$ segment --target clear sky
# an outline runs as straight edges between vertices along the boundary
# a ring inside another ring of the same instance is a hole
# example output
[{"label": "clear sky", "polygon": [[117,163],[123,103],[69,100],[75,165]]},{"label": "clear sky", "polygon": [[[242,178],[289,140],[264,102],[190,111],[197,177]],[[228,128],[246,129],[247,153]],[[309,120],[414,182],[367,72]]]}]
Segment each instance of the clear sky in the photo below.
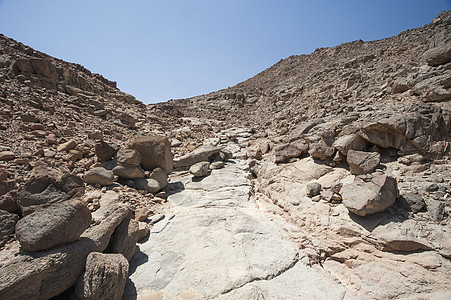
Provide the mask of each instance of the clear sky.
[{"label": "clear sky", "polygon": [[418,27],[428,23],[442,11],[451,9],[451,0],[352,0],[348,1],[304,0],[142,0],[0,0],[0,32],[7,36],[48,54],[64,60],[81,64],[92,71],[117,82],[120,89],[133,95],[145,103],[150,103],[194,96],[207,93],[232,86],[257,74],[282,59],[291,55],[308,54],[320,47],[329,47],[359,39],[367,41],[393,36],[404,30]]}]

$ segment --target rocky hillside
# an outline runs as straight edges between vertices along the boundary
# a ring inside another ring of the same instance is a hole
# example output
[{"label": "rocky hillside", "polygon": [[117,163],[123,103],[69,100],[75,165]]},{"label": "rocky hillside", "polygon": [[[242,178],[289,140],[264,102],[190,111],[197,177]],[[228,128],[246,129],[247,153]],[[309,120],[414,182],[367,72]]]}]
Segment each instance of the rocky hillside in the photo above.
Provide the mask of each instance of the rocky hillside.
[{"label": "rocky hillside", "polygon": [[231,88],[206,95],[147,106],[117,89],[114,83],[77,65],[48,56],[2,35],[0,43],[0,299],[446,299],[450,299],[451,249],[451,12],[444,12],[429,24],[388,39],[370,42],[358,41],[316,51],[309,55],[289,57],[254,77]]}]

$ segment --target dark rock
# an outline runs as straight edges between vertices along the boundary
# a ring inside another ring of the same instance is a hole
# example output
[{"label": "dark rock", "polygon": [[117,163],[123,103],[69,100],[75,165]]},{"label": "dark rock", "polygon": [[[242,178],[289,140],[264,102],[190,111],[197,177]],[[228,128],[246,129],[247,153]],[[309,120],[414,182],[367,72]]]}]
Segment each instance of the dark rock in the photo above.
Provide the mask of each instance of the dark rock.
[{"label": "dark rock", "polygon": [[95,153],[99,159],[99,160],[103,162],[106,161],[111,160],[116,153],[117,153],[119,149],[115,144],[111,144],[111,145],[103,141],[97,141],[95,147]]},{"label": "dark rock", "polygon": [[143,136],[135,139],[129,143],[129,148],[138,151],[141,155],[141,164],[144,169],[150,171],[157,167],[161,168],[168,174],[172,173],[173,165],[173,159],[171,151],[171,147],[168,138],[164,136]]},{"label": "dark rock", "polygon": [[139,152],[135,150],[131,149],[121,149],[117,152],[116,157],[116,159],[118,163],[123,164],[137,166],[139,166],[141,162],[141,156]]},{"label": "dark rock", "polygon": [[107,251],[111,253],[119,253],[123,255],[129,262],[133,256],[135,251],[136,243],[138,240],[138,236],[139,226],[138,221],[127,218],[126,217],[116,229],[113,234],[110,241]]},{"label": "dark rock", "polygon": [[366,152],[360,151],[350,150],[348,151],[347,160],[350,168],[350,172],[355,175],[365,174],[370,173],[380,164],[380,154],[376,152]]},{"label": "dark rock", "polygon": [[0,209],[0,248],[3,247],[6,242],[11,239],[14,234],[16,224],[19,218],[19,216],[17,215],[4,210]]},{"label": "dark rock", "polygon": [[83,179],[86,183],[93,184],[98,184],[106,186],[113,184],[114,180],[114,175],[113,171],[105,169],[106,168],[100,167],[96,167],[89,170],[89,171],[84,174]]},{"label": "dark rock", "polygon": [[12,190],[7,193],[3,195],[0,196],[0,208],[1,210],[5,210],[9,212],[14,212],[20,209],[17,202],[18,196],[17,190]]},{"label": "dark rock", "polygon": [[316,182],[312,182],[312,183],[307,184],[307,196],[312,197],[319,195],[322,187],[320,183]]}]

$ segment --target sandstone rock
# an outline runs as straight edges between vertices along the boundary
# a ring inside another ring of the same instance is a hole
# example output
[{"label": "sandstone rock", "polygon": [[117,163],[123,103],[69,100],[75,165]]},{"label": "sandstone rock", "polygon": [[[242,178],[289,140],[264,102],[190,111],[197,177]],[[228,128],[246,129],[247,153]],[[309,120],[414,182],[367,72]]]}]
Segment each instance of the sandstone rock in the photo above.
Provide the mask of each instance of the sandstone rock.
[{"label": "sandstone rock", "polygon": [[23,249],[29,251],[39,251],[49,249],[55,246],[71,243],[78,240],[83,231],[91,224],[91,213],[87,206],[83,202],[75,200],[56,204],[36,211],[31,214],[26,216],[19,221],[16,226],[16,235]]},{"label": "sandstone rock", "polygon": [[145,174],[141,167],[135,165],[119,164],[117,166],[113,168],[113,173],[118,176],[122,178],[129,179],[137,179],[144,178]]},{"label": "sandstone rock", "polygon": [[113,253],[119,253],[123,255],[129,262],[133,256],[135,251],[136,243],[138,241],[138,237],[139,225],[138,221],[126,218],[121,223],[115,230],[111,238],[108,248],[108,252]]},{"label": "sandstone rock", "polygon": [[291,158],[299,157],[302,153],[306,153],[309,149],[309,147],[307,143],[306,144],[303,140],[299,140],[293,142],[276,146],[273,151],[273,161],[277,163],[284,162],[288,159]]},{"label": "sandstone rock", "polygon": [[104,162],[105,161],[111,160],[116,153],[117,153],[119,149],[118,148],[115,144],[109,144],[103,141],[98,141],[95,146],[95,152],[100,161]]},{"label": "sandstone rock", "polygon": [[398,195],[398,191],[396,181],[395,179],[386,175],[375,175],[370,182],[366,182],[358,177],[355,178],[353,183],[343,185],[341,192],[343,203],[350,211],[360,216],[364,216],[368,214],[372,214],[383,211],[394,203]]},{"label": "sandstone rock", "polygon": [[349,165],[351,174],[357,175],[371,173],[380,163],[380,154],[376,152],[368,152],[349,150],[347,157],[347,161]]},{"label": "sandstone rock", "polygon": [[0,209],[0,248],[3,247],[6,242],[11,239],[14,234],[16,224],[19,218],[19,216],[15,214],[9,213],[9,212],[2,209]]},{"label": "sandstone rock", "polygon": [[336,148],[341,154],[346,155],[347,155],[349,150],[354,150],[361,151],[365,149],[368,145],[368,142],[363,138],[360,135],[354,134],[350,135],[346,135],[342,136],[335,140],[332,146]]},{"label": "sandstone rock", "polygon": [[199,162],[191,166],[189,170],[192,175],[196,177],[200,177],[205,176],[208,174],[210,163],[208,162]]},{"label": "sandstone rock", "polygon": [[73,243],[53,248],[46,251],[23,253],[17,250],[11,254],[12,259],[4,262],[0,267],[0,299],[49,299],[60,294],[76,283],[84,268],[87,255],[91,252],[100,252],[104,251],[114,230],[129,213],[128,207],[119,203],[118,194],[112,191],[105,193],[100,200],[101,208],[92,214],[96,222],[84,232],[79,240]]},{"label": "sandstone rock", "polygon": [[138,151],[141,155],[141,163],[144,170],[152,170],[157,167],[161,168],[168,174],[172,173],[173,165],[173,160],[169,142],[167,137],[163,136],[141,136],[143,137],[138,137],[129,143],[129,148]]},{"label": "sandstone rock", "polygon": [[13,152],[9,151],[1,151],[0,154],[0,161],[6,161],[15,159],[15,154]]},{"label": "sandstone rock", "polygon": [[81,299],[105,299],[118,300],[122,299],[123,292],[128,275],[129,262],[120,254],[105,254],[97,252],[91,252],[86,259],[86,266],[85,270],[77,282],[75,290],[75,294]]},{"label": "sandstone rock", "polygon": [[152,212],[152,210],[148,207],[143,207],[136,210],[135,211],[135,220],[142,222],[146,220]]},{"label": "sandstone rock", "polygon": [[93,184],[98,184],[107,186],[113,184],[114,180],[114,175],[113,171],[107,170],[105,168],[101,167],[96,167],[89,170],[89,171],[84,174],[83,179],[86,183]]},{"label": "sandstone rock", "polygon": [[139,152],[135,150],[131,149],[120,149],[116,154],[116,159],[118,163],[123,164],[137,166],[139,166],[141,162],[141,156]]},{"label": "sandstone rock", "polygon": [[0,195],[0,209],[3,210],[10,212],[14,212],[19,210],[21,208],[18,206],[17,199],[18,197],[17,190],[12,190],[3,195]]},{"label": "sandstone rock", "polygon": [[307,196],[312,197],[319,195],[322,187],[320,183],[316,182],[312,182],[312,183],[307,184],[306,189],[307,187]]},{"label": "sandstone rock", "polygon": [[331,157],[334,153],[334,148],[330,146],[327,145],[325,141],[321,139],[321,140],[318,141],[311,144],[310,143],[310,148],[308,152],[313,158],[316,158],[321,160],[325,160]]},{"label": "sandstone rock", "polygon": [[199,162],[205,161],[209,161],[209,158],[214,155],[220,152],[222,148],[217,146],[214,146],[210,144],[206,145],[203,145],[197,148],[193,151],[179,158],[174,161],[174,168],[186,168],[191,166]]},{"label": "sandstone rock", "polygon": [[59,145],[57,148],[58,151],[61,152],[66,151],[64,152],[69,152],[71,150],[75,149],[75,148],[77,145],[76,141],[72,139],[64,143]]}]

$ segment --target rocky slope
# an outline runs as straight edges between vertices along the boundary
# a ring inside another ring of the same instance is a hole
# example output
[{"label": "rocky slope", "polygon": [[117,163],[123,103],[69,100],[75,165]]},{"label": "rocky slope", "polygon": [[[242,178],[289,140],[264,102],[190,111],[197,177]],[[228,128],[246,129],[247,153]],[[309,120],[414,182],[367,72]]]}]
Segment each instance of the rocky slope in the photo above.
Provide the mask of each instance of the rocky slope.
[{"label": "rocky slope", "polygon": [[358,41],[316,51],[309,55],[290,57],[237,86],[206,95],[147,106],[117,89],[114,83],[77,65],[55,59],[1,35],[0,44],[0,299],[11,299],[206,299],[448,299],[451,295],[449,280],[451,273],[451,177],[450,154],[451,110],[451,12],[444,12],[429,24],[380,41],[366,42]]}]

